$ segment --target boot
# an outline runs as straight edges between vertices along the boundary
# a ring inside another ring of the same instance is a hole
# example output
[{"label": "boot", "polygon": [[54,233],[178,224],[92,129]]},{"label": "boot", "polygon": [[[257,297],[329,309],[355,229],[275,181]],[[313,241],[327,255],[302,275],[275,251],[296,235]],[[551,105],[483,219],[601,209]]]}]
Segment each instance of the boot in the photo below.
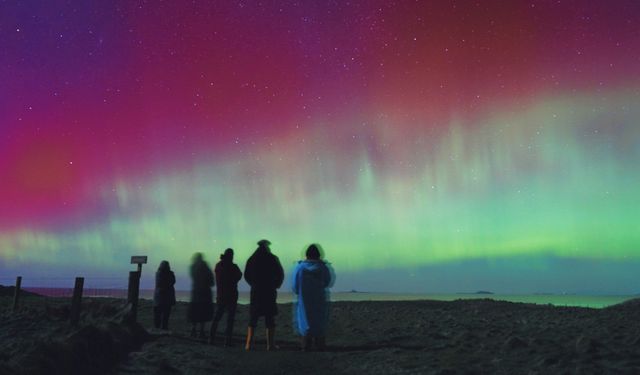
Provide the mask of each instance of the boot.
[{"label": "boot", "polygon": [[274,336],[275,332],[275,328],[268,328],[266,329],[267,343],[267,351],[271,351],[277,349],[275,345]]},{"label": "boot", "polygon": [[301,337],[301,349],[306,352],[311,350],[311,336],[307,335]]},{"label": "boot", "polygon": [[245,347],[245,351],[246,349],[248,351],[252,349],[253,340],[254,332],[254,328],[252,327],[248,327],[246,342]]}]

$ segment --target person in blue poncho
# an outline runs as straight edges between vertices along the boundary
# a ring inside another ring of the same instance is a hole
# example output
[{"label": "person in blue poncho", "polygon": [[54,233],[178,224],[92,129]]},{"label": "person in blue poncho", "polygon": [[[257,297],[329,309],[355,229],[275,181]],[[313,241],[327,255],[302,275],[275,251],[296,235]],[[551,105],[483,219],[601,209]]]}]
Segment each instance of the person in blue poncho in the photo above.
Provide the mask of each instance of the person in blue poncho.
[{"label": "person in blue poncho", "polygon": [[295,308],[294,315],[298,332],[302,337],[302,350],[307,351],[311,349],[312,339],[315,339],[316,350],[325,350],[325,335],[328,322],[329,309],[328,288],[332,285],[334,276],[328,264],[323,261],[319,245],[313,244],[306,249],[306,260],[298,262],[294,272],[293,281],[293,292],[299,297]]}]

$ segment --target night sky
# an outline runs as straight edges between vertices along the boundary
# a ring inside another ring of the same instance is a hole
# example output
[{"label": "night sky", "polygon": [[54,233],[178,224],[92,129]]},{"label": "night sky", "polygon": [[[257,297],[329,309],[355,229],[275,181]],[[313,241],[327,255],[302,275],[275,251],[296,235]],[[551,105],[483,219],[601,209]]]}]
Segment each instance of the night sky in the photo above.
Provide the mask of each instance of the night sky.
[{"label": "night sky", "polygon": [[0,1],[0,277],[126,277],[130,255],[148,254],[147,276],[166,258],[185,287],[190,254],[200,250],[213,263],[226,247],[233,247],[241,267],[260,238],[268,238],[285,267],[291,268],[309,243],[320,242],[338,274],[336,289],[419,292],[489,289],[506,292],[567,292],[630,293],[640,291],[640,20],[640,2],[636,1],[368,1],[231,2],[177,1]]}]

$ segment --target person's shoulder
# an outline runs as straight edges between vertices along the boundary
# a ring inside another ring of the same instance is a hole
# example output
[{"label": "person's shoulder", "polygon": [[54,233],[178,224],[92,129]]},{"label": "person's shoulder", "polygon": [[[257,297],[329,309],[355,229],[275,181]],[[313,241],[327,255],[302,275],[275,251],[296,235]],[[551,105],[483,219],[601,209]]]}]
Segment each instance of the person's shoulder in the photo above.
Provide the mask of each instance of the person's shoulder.
[{"label": "person's shoulder", "polygon": [[274,255],[274,258],[273,259],[275,264],[279,266],[281,267],[279,268],[282,268],[281,263],[278,257]]}]

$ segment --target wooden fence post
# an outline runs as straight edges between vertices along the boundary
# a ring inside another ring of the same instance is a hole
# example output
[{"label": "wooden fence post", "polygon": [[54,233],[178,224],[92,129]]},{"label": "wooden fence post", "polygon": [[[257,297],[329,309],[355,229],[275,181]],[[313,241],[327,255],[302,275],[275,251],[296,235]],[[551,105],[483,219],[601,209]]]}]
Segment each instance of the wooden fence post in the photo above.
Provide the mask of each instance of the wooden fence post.
[{"label": "wooden fence post", "polygon": [[128,297],[128,301],[131,305],[131,314],[132,322],[137,322],[137,312],[139,293],[139,287],[141,272],[137,271],[131,271],[129,274]]},{"label": "wooden fence post", "polygon": [[16,279],[15,289],[14,292],[13,311],[17,311],[19,303],[20,294],[22,277],[19,275]]},{"label": "wooden fence post", "polygon": [[80,316],[82,295],[83,293],[84,277],[76,277],[75,282],[72,300],[70,315],[70,322],[75,325],[79,320]]}]

